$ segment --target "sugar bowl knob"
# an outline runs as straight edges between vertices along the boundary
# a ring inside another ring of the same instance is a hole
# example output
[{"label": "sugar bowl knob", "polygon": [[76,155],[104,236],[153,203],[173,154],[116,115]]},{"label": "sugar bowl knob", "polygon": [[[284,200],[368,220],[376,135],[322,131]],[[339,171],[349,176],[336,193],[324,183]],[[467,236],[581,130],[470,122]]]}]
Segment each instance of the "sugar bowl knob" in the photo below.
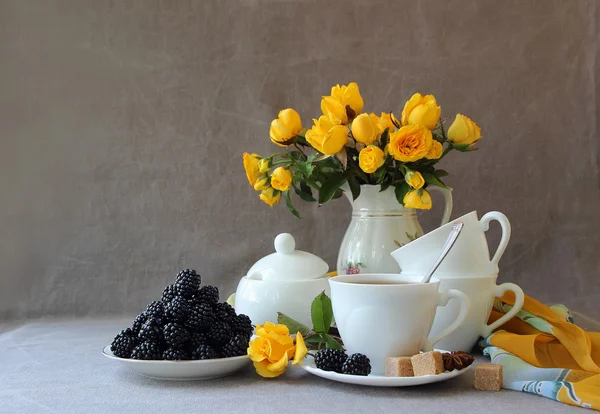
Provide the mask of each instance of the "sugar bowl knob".
[{"label": "sugar bowl knob", "polygon": [[274,241],[274,246],[277,253],[284,254],[292,254],[295,250],[295,239],[291,234],[287,233],[284,233],[277,235]]}]

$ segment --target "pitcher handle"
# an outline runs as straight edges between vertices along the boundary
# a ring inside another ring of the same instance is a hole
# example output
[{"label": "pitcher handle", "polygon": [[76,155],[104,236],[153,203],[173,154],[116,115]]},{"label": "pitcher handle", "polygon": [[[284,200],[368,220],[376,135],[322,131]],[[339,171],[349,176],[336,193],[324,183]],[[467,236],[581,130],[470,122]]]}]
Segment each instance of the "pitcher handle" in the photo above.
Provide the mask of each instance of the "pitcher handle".
[{"label": "pitcher handle", "polygon": [[460,303],[460,309],[457,318],[446,328],[436,336],[427,340],[422,349],[427,352],[433,350],[433,346],[442,339],[456,330],[464,321],[470,309],[470,299],[462,292],[454,289],[451,289],[439,295],[438,306],[446,306],[450,299],[457,299]]},{"label": "pitcher handle", "polygon": [[447,224],[449,222],[453,207],[453,200],[451,190],[437,186],[432,185],[427,187],[428,190],[435,190],[441,192],[444,198],[445,205],[441,225]]},{"label": "pitcher handle", "polygon": [[498,266],[498,263],[502,256],[506,248],[510,238],[511,234],[511,228],[510,223],[508,219],[503,213],[495,211],[486,213],[481,219],[480,222],[482,224],[484,232],[489,230],[489,222],[493,220],[498,221],[501,226],[502,230],[502,236],[500,242],[496,251],[491,261],[495,266]]},{"label": "pitcher handle", "polygon": [[491,333],[506,322],[514,317],[521,309],[524,303],[524,294],[522,290],[518,285],[511,283],[505,283],[495,287],[494,297],[501,297],[508,291],[512,291],[515,295],[515,302],[512,308],[504,315],[490,325],[484,325],[480,333],[483,338],[487,338]]}]

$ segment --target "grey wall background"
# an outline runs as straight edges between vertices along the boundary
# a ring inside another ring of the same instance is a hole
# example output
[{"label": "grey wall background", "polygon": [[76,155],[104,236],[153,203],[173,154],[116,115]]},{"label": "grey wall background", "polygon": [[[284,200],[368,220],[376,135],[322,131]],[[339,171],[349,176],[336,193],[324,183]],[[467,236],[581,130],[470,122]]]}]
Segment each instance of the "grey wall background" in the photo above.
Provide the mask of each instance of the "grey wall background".
[{"label": "grey wall background", "polygon": [[[240,159],[244,151],[266,154],[275,150],[268,140],[268,124],[280,108],[292,106],[302,114],[305,125],[319,112],[319,99],[335,83],[359,82],[368,111],[400,110],[412,92],[435,93],[446,117],[461,111],[477,121],[485,133],[478,153],[451,156],[442,164],[452,174],[448,181],[455,189],[455,217],[470,211],[502,210],[512,221],[513,237],[501,264],[501,281],[516,281],[529,294],[546,302],[560,302],[594,317],[600,315],[600,190],[598,118],[599,112],[599,2],[593,1],[271,1],[117,1],[1,0],[0,9],[0,318],[134,313],[156,296],[180,268],[193,267],[224,292],[232,292],[247,268],[272,249],[272,238],[282,230],[296,234],[298,247],[321,255],[332,267],[351,211],[345,199],[319,207],[299,203],[304,220],[297,220],[281,205],[270,210],[247,185]],[[421,216],[425,229],[434,227],[441,210]],[[491,230],[491,245],[497,244],[499,229]]]}]

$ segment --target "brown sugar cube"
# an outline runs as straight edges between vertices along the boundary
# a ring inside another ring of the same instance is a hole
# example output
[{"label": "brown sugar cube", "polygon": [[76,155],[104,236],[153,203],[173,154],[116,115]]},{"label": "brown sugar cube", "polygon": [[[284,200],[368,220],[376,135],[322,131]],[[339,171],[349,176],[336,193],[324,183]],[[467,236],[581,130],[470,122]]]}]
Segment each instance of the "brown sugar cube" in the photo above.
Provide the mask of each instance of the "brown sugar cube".
[{"label": "brown sugar cube", "polygon": [[394,377],[410,377],[414,376],[412,364],[411,357],[387,357],[385,360],[385,376]]},{"label": "brown sugar cube", "polygon": [[432,375],[436,375],[445,372],[443,361],[442,354],[436,351],[413,355],[411,358],[412,367],[413,367],[414,376]]},{"label": "brown sugar cube", "polygon": [[490,363],[480,363],[475,368],[475,378],[474,385],[476,389],[487,391],[500,391],[503,384],[502,365]]}]

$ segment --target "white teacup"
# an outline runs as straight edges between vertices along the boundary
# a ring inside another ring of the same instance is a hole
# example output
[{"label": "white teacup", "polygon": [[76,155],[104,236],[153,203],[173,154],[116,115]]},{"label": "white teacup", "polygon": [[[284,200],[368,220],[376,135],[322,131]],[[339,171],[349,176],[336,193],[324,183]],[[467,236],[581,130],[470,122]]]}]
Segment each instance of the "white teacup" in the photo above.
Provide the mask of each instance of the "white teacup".
[{"label": "white teacup", "polygon": [[[486,214],[479,221],[475,210],[446,224],[395,250],[391,254],[402,270],[402,274],[426,274],[431,268],[437,259],[453,225],[457,222],[463,222],[463,228],[460,235],[455,244],[437,270],[435,276],[442,279],[448,276],[480,277],[498,273],[498,263],[504,252],[510,238],[511,229],[509,220],[503,213],[493,211]],[[502,229],[502,237],[498,247],[491,261],[489,257],[489,251],[485,233],[489,228],[489,223],[493,220],[498,221]]]},{"label": "white teacup", "polygon": [[[438,291],[439,281],[425,284],[413,283],[399,275],[389,274],[360,274],[356,275],[337,276],[330,279],[331,296],[333,311],[337,327],[348,354],[359,353],[365,354],[371,361],[372,373],[376,375],[384,375],[385,357],[412,356],[422,350],[431,350],[435,344],[458,328],[467,316],[469,308],[469,298],[461,292],[452,289],[442,293]],[[458,315],[452,323],[436,335],[428,338],[438,306],[444,306],[453,298],[458,299],[459,309]]]},{"label": "white teacup", "polygon": [[[448,277],[441,279],[432,278],[432,281],[436,280],[440,283],[439,288],[441,292],[457,289],[467,295],[470,301],[470,309],[463,323],[456,330],[437,342],[437,347],[450,351],[470,351],[480,337],[487,337],[496,329],[516,315],[522,308],[524,301],[524,293],[520,287],[512,283],[504,283],[496,286],[497,274],[486,277]],[[455,321],[461,310],[457,303],[449,303],[447,306],[438,309],[430,333],[433,337],[442,332]],[[515,294],[515,303],[511,310],[490,325],[487,324],[494,302],[494,297],[500,297],[510,290]],[[421,276],[410,276],[403,273],[404,279],[416,281],[421,279]]]}]

